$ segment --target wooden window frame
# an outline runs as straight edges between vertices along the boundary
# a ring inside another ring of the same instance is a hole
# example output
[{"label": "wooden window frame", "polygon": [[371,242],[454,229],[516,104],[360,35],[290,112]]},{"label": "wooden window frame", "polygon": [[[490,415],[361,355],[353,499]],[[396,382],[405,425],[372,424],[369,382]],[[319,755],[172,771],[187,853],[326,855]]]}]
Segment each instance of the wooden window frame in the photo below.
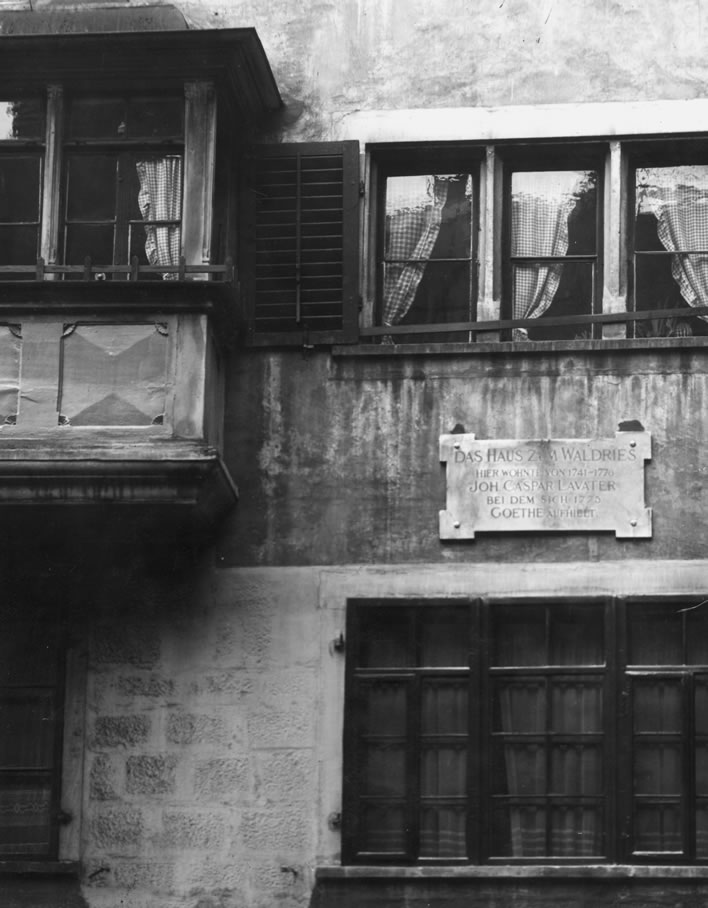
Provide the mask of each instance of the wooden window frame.
[{"label": "wooden window frame", "polygon": [[[643,310],[634,306],[632,272],[633,203],[632,175],[639,161],[677,162],[703,154],[702,162],[708,163],[708,137],[704,134],[667,135],[662,138],[618,135],[581,139],[544,139],[426,143],[372,143],[367,150],[369,197],[366,204],[367,242],[363,272],[365,287],[361,338],[366,342],[380,343],[385,336],[393,339],[394,343],[435,342],[437,332],[450,330],[469,331],[471,341],[490,342],[512,339],[512,329],[538,327],[538,321],[510,318],[508,247],[509,239],[510,174],[515,169],[595,169],[598,174],[597,272],[592,314],[584,315],[542,317],[545,326],[569,326],[588,333],[593,340],[619,340],[638,337],[636,326],[639,322],[679,315],[685,317],[708,314],[708,305],[680,310],[663,309]],[[376,264],[382,239],[381,202],[385,177],[399,166],[406,168],[408,161],[430,160],[431,149],[438,150],[443,159],[467,154],[470,160],[482,160],[479,188],[479,220],[477,320],[470,323],[386,327],[380,324],[381,290]]]},{"label": "wooden window frame", "polygon": [[[685,847],[683,854],[668,852],[639,852],[634,848],[632,736],[630,678],[647,674],[648,669],[628,664],[628,608],[654,608],[688,612],[696,606],[696,597],[632,598],[580,597],[552,599],[349,599],[347,623],[348,656],[345,677],[343,836],[343,862],[353,864],[424,865],[485,864],[489,865],[536,864],[584,865],[600,863],[708,865],[708,858],[695,857],[695,782],[692,775],[694,745],[684,748],[682,810]],[[491,654],[492,630],[491,616],[495,608],[511,605],[560,609],[571,606],[596,608],[603,623],[604,664],[592,667],[592,673],[603,679],[603,740],[604,854],[584,857],[549,856],[528,858],[492,855],[489,835],[491,816],[490,762],[492,741],[491,697],[492,677],[515,674],[588,674],[588,666],[493,667]],[[421,799],[416,780],[420,736],[415,717],[410,715],[406,737],[410,744],[407,756],[407,843],[404,852],[364,852],[358,848],[358,814],[362,801],[358,788],[359,750],[356,686],[363,680],[394,678],[406,682],[415,697],[417,679],[435,671],[419,665],[396,668],[357,665],[362,643],[362,617],[364,611],[381,607],[406,609],[409,634],[421,610],[427,610],[428,617],[435,608],[458,607],[469,612],[469,666],[446,669],[469,678],[467,855],[459,858],[427,858],[417,855],[418,817]],[[662,666],[648,671],[661,675],[708,675],[708,665],[692,666]],[[690,739],[694,732],[690,716],[685,720]]]}]

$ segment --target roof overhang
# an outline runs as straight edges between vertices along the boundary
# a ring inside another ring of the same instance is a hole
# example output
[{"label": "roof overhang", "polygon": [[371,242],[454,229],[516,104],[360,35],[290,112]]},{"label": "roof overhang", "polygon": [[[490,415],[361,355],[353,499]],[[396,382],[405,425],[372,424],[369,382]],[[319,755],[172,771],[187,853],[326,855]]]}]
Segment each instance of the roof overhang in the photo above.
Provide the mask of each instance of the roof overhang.
[{"label": "roof overhang", "polygon": [[90,91],[117,89],[124,91],[167,90],[183,81],[210,80],[228,92],[238,109],[252,119],[279,110],[282,103],[274,77],[258,35],[254,28],[194,30],[173,28],[121,31],[66,32],[58,29],[49,35],[11,27],[19,13],[0,13],[0,95],[10,98],[40,89],[50,82],[62,83],[71,90]]}]

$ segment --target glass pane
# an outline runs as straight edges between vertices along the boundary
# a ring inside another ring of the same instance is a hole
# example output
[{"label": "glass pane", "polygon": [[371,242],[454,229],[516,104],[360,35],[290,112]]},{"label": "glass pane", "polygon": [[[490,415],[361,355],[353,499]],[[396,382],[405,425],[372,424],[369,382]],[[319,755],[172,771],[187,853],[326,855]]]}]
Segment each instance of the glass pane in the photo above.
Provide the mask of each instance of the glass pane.
[{"label": "glass pane", "polygon": [[54,708],[52,695],[47,693],[40,694],[18,693],[11,696],[6,693],[0,695],[0,768],[9,769],[50,768],[53,762],[54,730]]},{"label": "glass pane", "polygon": [[450,609],[434,607],[426,610],[421,614],[420,629],[420,639],[422,666],[467,666],[469,662],[469,611],[465,609]]},{"label": "glass pane", "polygon": [[401,853],[406,851],[406,824],[404,807],[398,804],[384,805],[363,805],[361,820],[361,850],[365,852],[396,852]]},{"label": "glass pane", "polygon": [[178,137],[182,135],[183,129],[183,122],[184,100],[178,97],[164,97],[162,98],[142,98],[129,100],[127,117],[128,129],[128,135],[133,138]]},{"label": "glass pane", "polygon": [[26,99],[14,101],[0,100],[0,140],[25,139],[44,140],[45,134],[44,111],[40,99]]},{"label": "glass pane", "polygon": [[410,651],[410,622],[411,612],[405,608],[395,608],[382,607],[362,609],[360,613],[361,617],[359,633],[360,647],[360,657],[359,664],[363,667],[396,667],[416,664],[413,655]]},{"label": "glass pane", "polygon": [[406,688],[403,683],[392,681],[372,681],[361,683],[364,701],[362,717],[362,732],[367,735],[386,735],[393,736],[405,734],[407,717],[406,708]]},{"label": "glass pane", "polygon": [[535,319],[538,323],[524,329],[514,329],[514,339],[520,340],[569,339],[584,339],[592,336],[590,326],[579,325],[555,326],[544,324],[544,318],[591,315],[593,311],[595,262],[566,262],[559,263],[513,264],[512,317]]},{"label": "glass pane", "polygon": [[159,325],[100,324],[96,325],[77,325],[62,338],[62,363],[60,393],[61,414],[75,426],[150,426],[165,413],[167,382],[167,357],[168,341],[166,328]]},{"label": "glass pane", "polygon": [[403,745],[369,744],[365,749],[361,777],[363,794],[378,796],[404,796],[406,789],[406,749]]},{"label": "glass pane", "polygon": [[122,99],[114,99],[104,97],[98,98],[74,99],[71,103],[68,132],[70,138],[105,138],[114,139],[121,138],[126,135],[125,104]]},{"label": "glass pane", "polygon": [[464,857],[466,853],[466,811],[464,807],[445,806],[447,807],[427,807],[422,809],[420,817],[420,857],[436,858],[449,858]]},{"label": "glass pane", "polygon": [[653,794],[676,795],[681,793],[681,765],[682,749],[679,742],[635,742],[634,761],[634,789],[637,794]]},{"label": "glass pane", "polygon": [[491,843],[492,857],[542,857],[548,853],[546,846],[546,810],[542,807],[531,805],[524,807],[511,806],[494,810],[492,816]]},{"label": "glass pane", "polygon": [[695,769],[696,781],[696,794],[702,796],[708,796],[708,741],[704,740],[696,743],[695,756],[696,765]]},{"label": "glass pane", "polygon": [[116,157],[108,155],[87,155],[71,157],[68,162],[67,213],[67,220],[95,220],[102,221],[111,220],[115,217],[116,195],[116,185],[118,174]]},{"label": "glass pane", "polygon": [[695,681],[695,723],[696,733],[700,735],[708,735],[708,679],[704,676],[698,676]]},{"label": "glass pane", "polygon": [[423,796],[465,796],[467,789],[467,752],[465,746],[443,746],[435,747],[423,746],[421,760],[421,792]]},{"label": "glass pane", "polygon": [[35,222],[39,221],[40,195],[40,158],[36,156],[0,156],[0,223]]},{"label": "glass pane", "polygon": [[656,679],[658,680],[634,680],[634,731],[639,732],[681,732],[682,728],[681,705],[681,682],[677,680]]},{"label": "glass pane", "polygon": [[426,735],[443,734],[466,734],[468,725],[468,688],[466,682],[442,681],[422,681],[422,715],[421,719],[422,733]]},{"label": "glass pane", "polygon": [[551,854],[558,857],[586,857],[603,855],[602,813],[600,809],[571,806],[557,806],[551,812]]},{"label": "glass pane", "polygon": [[628,660],[630,664],[658,665],[679,665],[683,663],[682,644],[682,628],[681,615],[676,608],[657,611],[639,606],[633,607],[629,613],[629,656]]},{"label": "glass pane", "polygon": [[513,796],[522,796],[543,795],[547,793],[546,772],[546,750],[542,744],[536,743],[507,742],[503,743],[496,741],[494,749],[494,762],[498,769],[493,784],[493,794],[509,794]]},{"label": "glass pane", "polygon": [[641,852],[682,852],[681,820],[681,812],[678,804],[664,804],[650,805],[641,805],[636,809],[635,822],[634,849]]},{"label": "glass pane", "polygon": [[494,634],[493,645],[492,664],[512,666],[533,665],[548,665],[546,647],[546,610],[538,607],[520,606],[518,607],[499,607],[493,611],[493,630]]},{"label": "glass pane", "polygon": [[545,685],[544,681],[529,680],[514,682],[498,682],[494,692],[494,731],[501,731],[506,733],[541,732],[546,731],[546,700]]},{"label": "glass pane", "polygon": [[[114,229],[113,224],[105,226],[72,224],[67,226],[65,241],[66,250],[65,255],[65,263],[73,265],[83,265],[85,257],[90,257],[94,265],[111,265],[113,261],[113,251]],[[74,275],[73,279],[81,279],[81,275]]]},{"label": "glass pane", "polygon": [[[472,256],[472,180],[469,174],[436,175],[420,174],[388,178],[386,186],[386,224],[384,240],[383,323],[392,325],[470,320],[474,316],[475,303],[472,294],[472,273],[469,266]],[[456,260],[442,263],[439,259]]]},{"label": "glass pane", "polygon": [[604,636],[603,632],[604,614],[601,608],[565,606],[551,609],[550,634],[550,665],[599,665],[604,663],[603,640]]},{"label": "glass pane", "polygon": [[47,855],[50,849],[50,828],[51,790],[47,783],[40,779],[20,779],[0,777],[0,855]]},{"label": "glass pane", "polygon": [[700,802],[696,810],[696,857],[700,859],[704,859],[708,858],[708,804],[705,802]]},{"label": "glass pane", "polygon": [[636,214],[635,249],[657,249],[657,235],[660,242],[659,248],[667,249],[708,250],[708,225],[700,212],[708,202],[708,165],[680,165],[664,167],[637,168],[635,180],[636,196]]},{"label": "glass pane", "polygon": [[[32,623],[23,624],[7,623],[0,637],[0,682],[5,685],[14,684],[51,685],[56,683],[57,667],[58,634],[50,616],[44,615]],[[31,661],[26,658],[29,652],[36,655]]]},{"label": "glass pane", "polygon": [[592,745],[558,744],[551,747],[551,793],[562,795],[597,795],[603,792],[603,758],[601,746]]},{"label": "glass pane", "polygon": [[597,174],[592,171],[517,171],[512,174],[512,214],[511,235],[513,256],[536,256],[594,254],[596,250],[596,204]]},{"label": "glass pane", "polygon": [[[31,226],[0,226],[0,265],[33,265],[37,262],[38,248],[38,228]],[[35,275],[34,271],[24,276],[28,279],[33,279]]]},{"label": "glass pane", "polygon": [[603,692],[601,683],[592,680],[581,679],[553,681],[551,691],[551,727],[554,732],[565,733],[600,733],[603,729]]},{"label": "glass pane", "polygon": [[685,613],[686,628],[687,664],[698,665],[708,665],[708,607],[701,607]]}]

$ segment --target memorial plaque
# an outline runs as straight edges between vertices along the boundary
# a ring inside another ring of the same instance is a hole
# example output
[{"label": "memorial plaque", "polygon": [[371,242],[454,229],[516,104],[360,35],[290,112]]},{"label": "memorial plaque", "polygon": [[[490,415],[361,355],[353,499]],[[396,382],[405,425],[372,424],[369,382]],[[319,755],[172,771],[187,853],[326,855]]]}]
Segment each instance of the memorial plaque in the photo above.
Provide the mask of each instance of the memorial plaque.
[{"label": "memorial plaque", "polygon": [[619,431],[613,438],[581,439],[477,440],[473,434],[449,434],[440,436],[440,458],[447,466],[447,506],[440,514],[440,539],[473,539],[476,532],[543,531],[614,531],[617,537],[646,538],[652,536],[652,511],[644,506],[644,463],[651,458],[651,435],[644,431]]}]

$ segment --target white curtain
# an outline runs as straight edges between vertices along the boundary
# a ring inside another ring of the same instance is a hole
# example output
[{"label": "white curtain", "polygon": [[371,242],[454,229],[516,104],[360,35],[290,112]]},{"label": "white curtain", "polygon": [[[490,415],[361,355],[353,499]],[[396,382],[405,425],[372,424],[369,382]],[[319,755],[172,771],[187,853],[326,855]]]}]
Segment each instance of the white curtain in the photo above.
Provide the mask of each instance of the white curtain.
[{"label": "white curtain", "polygon": [[[182,203],[182,159],[177,156],[166,157],[136,162],[136,167],[140,185],[138,204],[143,219],[146,234],[145,251],[148,262],[152,265],[178,265],[181,252],[181,236],[180,223]],[[163,279],[177,279],[177,273],[164,273]]]},{"label": "white curtain", "polygon": [[[577,202],[581,181],[585,175],[567,171],[530,173],[518,172],[514,174],[512,188],[512,256],[564,256],[568,250],[568,219]],[[563,264],[528,263],[515,265],[513,269],[513,319],[536,318],[545,313],[553,301],[562,277]],[[526,329],[514,329],[513,337],[519,341],[528,337]]]}]

